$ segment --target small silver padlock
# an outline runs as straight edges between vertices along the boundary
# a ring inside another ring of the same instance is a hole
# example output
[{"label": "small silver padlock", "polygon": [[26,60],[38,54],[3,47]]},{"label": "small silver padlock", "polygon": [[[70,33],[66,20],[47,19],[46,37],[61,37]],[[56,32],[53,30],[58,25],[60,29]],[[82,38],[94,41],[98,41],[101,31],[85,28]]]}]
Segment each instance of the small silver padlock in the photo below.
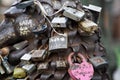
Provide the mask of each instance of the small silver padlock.
[{"label": "small silver padlock", "polygon": [[50,51],[53,50],[66,49],[67,49],[68,45],[68,39],[67,34],[63,34],[65,35],[60,35],[54,36],[49,39],[49,49]]},{"label": "small silver padlock", "polygon": [[80,21],[82,18],[83,20],[83,18],[85,14],[86,13],[82,10],[80,11],[76,9],[68,7],[65,7],[64,10],[63,14],[64,16],[76,21]]},{"label": "small silver padlock", "polygon": [[29,62],[31,59],[31,54],[27,53],[28,54],[24,54],[20,59],[21,59],[21,62],[25,63],[29,63]]},{"label": "small silver padlock", "polygon": [[90,6],[87,6],[83,5],[83,8],[85,8],[91,11],[93,15],[95,15],[94,19],[95,17],[95,20],[94,22],[96,23],[99,23],[100,16],[102,9],[101,7],[90,4],[88,5]]},{"label": "small silver padlock", "polygon": [[28,74],[31,74],[34,70],[35,72],[36,68],[35,64],[27,64],[22,67],[22,68],[26,70]]},{"label": "small silver padlock", "polygon": [[5,61],[1,55],[0,54],[0,59],[1,57],[3,67],[4,67],[7,74],[11,74],[13,72],[11,68],[9,63],[8,63],[6,59]]},{"label": "small silver padlock", "polygon": [[5,74],[5,72],[1,64],[1,58],[0,61],[0,73],[1,75]]},{"label": "small silver padlock", "polygon": [[66,28],[67,26],[67,18],[63,17],[55,17],[52,21],[53,28],[54,27]]},{"label": "small silver padlock", "polygon": [[56,61],[56,68],[59,69],[63,69],[67,68],[67,64],[66,64],[65,60],[60,60],[62,59]]},{"label": "small silver padlock", "polygon": [[39,64],[37,69],[38,71],[47,70],[49,66],[49,63],[47,62],[45,63],[41,63]]}]

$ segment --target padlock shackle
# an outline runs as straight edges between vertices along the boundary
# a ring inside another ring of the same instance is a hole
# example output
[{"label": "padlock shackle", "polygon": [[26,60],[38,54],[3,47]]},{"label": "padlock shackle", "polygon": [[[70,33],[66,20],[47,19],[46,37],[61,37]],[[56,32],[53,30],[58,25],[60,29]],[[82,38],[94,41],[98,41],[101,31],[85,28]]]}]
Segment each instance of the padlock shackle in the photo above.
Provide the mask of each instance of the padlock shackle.
[{"label": "padlock shackle", "polygon": [[80,53],[78,53],[78,56],[83,59],[80,59],[84,62],[86,62],[86,60],[84,56]]},{"label": "padlock shackle", "polygon": [[68,57],[68,61],[69,65],[70,65],[74,64],[72,62],[72,56],[76,53],[73,52],[71,53],[70,53]]},{"label": "padlock shackle", "polygon": [[[69,54],[68,58],[68,62],[71,66],[73,64],[72,61],[72,56],[76,53],[73,52]],[[80,57],[83,62],[86,62],[86,58],[80,53],[78,53],[78,57]]]}]

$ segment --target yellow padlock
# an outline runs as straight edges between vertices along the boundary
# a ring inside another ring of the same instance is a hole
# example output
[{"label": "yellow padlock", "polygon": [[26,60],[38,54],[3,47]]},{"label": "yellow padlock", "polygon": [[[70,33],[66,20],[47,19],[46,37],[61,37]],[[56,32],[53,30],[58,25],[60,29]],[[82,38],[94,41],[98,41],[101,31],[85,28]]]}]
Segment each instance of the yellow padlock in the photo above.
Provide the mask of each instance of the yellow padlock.
[{"label": "yellow padlock", "polygon": [[94,31],[98,29],[98,25],[92,21],[87,19],[83,19],[85,20],[79,22],[79,26],[81,29],[82,30],[89,33],[93,33]]},{"label": "yellow padlock", "polygon": [[20,68],[15,68],[13,73],[13,77],[19,79],[25,78],[27,74],[25,70],[26,69]]}]

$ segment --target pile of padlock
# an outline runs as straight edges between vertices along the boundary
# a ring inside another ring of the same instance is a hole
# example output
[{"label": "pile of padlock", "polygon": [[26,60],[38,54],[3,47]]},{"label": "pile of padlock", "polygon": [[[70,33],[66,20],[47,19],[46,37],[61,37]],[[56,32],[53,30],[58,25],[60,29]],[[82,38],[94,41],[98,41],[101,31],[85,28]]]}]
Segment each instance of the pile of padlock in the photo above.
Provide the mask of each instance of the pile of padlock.
[{"label": "pile of padlock", "polygon": [[102,45],[100,39],[101,37],[100,32],[100,28],[98,25],[98,23],[101,11],[101,7],[100,7],[93,5],[86,6],[81,4],[80,0],[18,0],[4,13],[5,17],[3,21],[0,26],[0,48],[1,46],[0,53],[0,80],[110,80],[107,71],[108,67],[108,63],[106,57],[106,53],[105,49]]}]

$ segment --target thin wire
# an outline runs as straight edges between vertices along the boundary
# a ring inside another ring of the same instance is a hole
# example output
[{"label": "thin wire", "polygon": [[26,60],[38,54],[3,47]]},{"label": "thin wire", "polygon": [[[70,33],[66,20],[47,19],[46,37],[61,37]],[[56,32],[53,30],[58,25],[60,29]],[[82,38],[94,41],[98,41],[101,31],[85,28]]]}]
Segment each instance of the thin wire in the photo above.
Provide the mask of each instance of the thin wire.
[{"label": "thin wire", "polygon": [[37,0],[34,0],[34,3],[39,6],[39,7],[41,10],[43,15],[47,20],[50,25],[55,33],[62,36],[64,36],[66,35],[58,32],[57,32],[51,23],[47,16],[52,16],[58,13],[63,10],[66,5],[67,7],[68,1],[67,1],[63,4],[62,9],[61,7],[58,11],[51,15],[48,15],[41,3]]}]

